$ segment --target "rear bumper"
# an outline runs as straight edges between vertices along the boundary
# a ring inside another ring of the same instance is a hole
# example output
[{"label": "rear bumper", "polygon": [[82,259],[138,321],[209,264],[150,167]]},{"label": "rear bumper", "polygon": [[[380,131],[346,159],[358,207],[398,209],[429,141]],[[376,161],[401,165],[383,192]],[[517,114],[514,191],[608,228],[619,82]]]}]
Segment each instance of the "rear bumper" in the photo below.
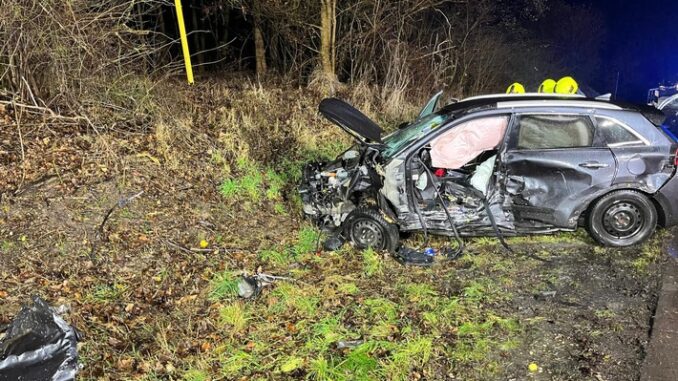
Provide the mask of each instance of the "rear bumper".
[{"label": "rear bumper", "polygon": [[654,198],[661,207],[663,214],[663,222],[665,227],[668,227],[678,225],[678,175],[675,174],[654,196]]}]

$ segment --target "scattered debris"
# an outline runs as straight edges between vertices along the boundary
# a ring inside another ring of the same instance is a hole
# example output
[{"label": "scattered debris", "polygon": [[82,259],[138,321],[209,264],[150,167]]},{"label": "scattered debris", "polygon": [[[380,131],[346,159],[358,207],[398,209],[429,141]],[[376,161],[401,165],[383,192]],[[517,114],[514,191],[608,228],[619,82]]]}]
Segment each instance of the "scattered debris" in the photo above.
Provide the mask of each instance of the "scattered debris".
[{"label": "scattered debris", "polygon": [[425,266],[431,266],[434,262],[434,255],[427,254],[427,252],[422,252],[403,246],[401,246],[397,253],[394,254],[394,258],[399,262],[404,265]]},{"label": "scattered debris", "polygon": [[59,316],[56,310],[51,308],[47,303],[38,297],[34,296],[32,305],[25,305],[11,323],[3,329],[4,337],[0,333],[0,381],[27,380],[64,381],[74,380],[79,368],[77,360],[77,345],[78,333]]},{"label": "scattered debris", "polygon": [[323,249],[326,251],[335,251],[339,249],[343,246],[345,242],[345,238],[343,236],[339,234],[340,235],[334,235],[330,236],[324,241],[323,245]]},{"label": "scattered debris", "polygon": [[143,195],[144,191],[141,191],[129,197],[120,199],[115,205],[108,210],[97,230],[95,239],[90,252],[90,258],[94,260],[99,246],[101,242],[107,241],[104,229],[105,225],[112,214],[116,208],[123,208],[136,199]]},{"label": "scattered debris", "polygon": [[245,272],[238,284],[238,294],[241,298],[248,299],[256,298],[264,287],[268,286],[275,282],[280,280],[291,281],[295,281],[294,279],[286,277],[275,276],[263,273],[257,273],[252,276],[248,276]]},{"label": "scattered debris", "polygon": [[357,347],[363,344],[365,340],[341,340],[335,343],[336,347],[338,350],[347,349],[352,349]]},{"label": "scattered debris", "polygon": [[238,295],[242,298],[249,299],[258,296],[261,290],[264,285],[255,277],[243,276],[238,285]]}]

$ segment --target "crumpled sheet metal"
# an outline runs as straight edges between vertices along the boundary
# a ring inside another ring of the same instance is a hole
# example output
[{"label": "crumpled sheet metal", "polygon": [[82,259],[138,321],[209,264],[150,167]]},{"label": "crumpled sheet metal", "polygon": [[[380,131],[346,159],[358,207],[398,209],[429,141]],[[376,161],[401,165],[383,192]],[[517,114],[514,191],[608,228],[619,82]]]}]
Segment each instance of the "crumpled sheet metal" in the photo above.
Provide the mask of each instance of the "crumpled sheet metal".
[{"label": "crumpled sheet metal", "polygon": [[502,116],[498,116],[471,120],[454,128],[432,141],[430,155],[431,153],[432,166],[436,168],[458,169],[480,155],[482,152],[493,149],[501,143],[508,125],[508,117]]},{"label": "crumpled sheet metal", "polygon": [[44,301],[38,297],[33,297],[33,304],[24,306],[5,331],[5,337],[0,339],[0,381],[67,381],[74,380],[79,369],[77,358],[77,331],[67,323]]}]

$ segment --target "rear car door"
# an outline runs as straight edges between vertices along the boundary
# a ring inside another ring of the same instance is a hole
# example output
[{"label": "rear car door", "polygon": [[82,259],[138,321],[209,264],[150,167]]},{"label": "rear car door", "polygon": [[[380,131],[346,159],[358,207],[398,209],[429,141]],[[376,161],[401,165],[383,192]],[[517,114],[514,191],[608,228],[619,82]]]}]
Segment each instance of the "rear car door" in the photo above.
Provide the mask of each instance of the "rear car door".
[{"label": "rear car door", "polygon": [[521,226],[539,228],[549,227],[572,228],[576,227],[579,215],[597,193],[611,186],[615,176],[617,165],[614,155],[608,147],[598,147],[594,145],[595,127],[588,112],[570,113],[544,113],[518,113],[513,121],[506,146],[501,158],[504,188],[516,221],[516,227]]}]

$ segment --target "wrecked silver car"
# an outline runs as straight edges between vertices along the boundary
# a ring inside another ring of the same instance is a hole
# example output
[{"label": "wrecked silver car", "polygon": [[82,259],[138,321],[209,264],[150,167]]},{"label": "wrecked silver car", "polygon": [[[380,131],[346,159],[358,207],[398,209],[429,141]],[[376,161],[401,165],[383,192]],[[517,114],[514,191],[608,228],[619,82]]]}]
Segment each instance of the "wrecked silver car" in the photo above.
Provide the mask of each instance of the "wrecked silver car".
[{"label": "wrecked silver car", "polygon": [[320,103],[319,112],[352,135],[358,143],[329,163],[311,163],[306,166],[300,190],[305,213],[325,229],[340,234],[358,247],[394,251],[399,248],[399,233],[419,231],[457,237],[489,235],[500,237],[574,230],[584,225],[595,240],[607,246],[627,246],[639,243],[650,237],[657,226],[669,226],[678,224],[678,189],[675,126],[661,125],[666,118],[655,108],[622,104],[582,97],[535,94],[485,96],[466,99],[437,109],[438,94],[424,109],[416,120],[385,136],[381,128],[359,111],[339,99],[325,99]]}]

